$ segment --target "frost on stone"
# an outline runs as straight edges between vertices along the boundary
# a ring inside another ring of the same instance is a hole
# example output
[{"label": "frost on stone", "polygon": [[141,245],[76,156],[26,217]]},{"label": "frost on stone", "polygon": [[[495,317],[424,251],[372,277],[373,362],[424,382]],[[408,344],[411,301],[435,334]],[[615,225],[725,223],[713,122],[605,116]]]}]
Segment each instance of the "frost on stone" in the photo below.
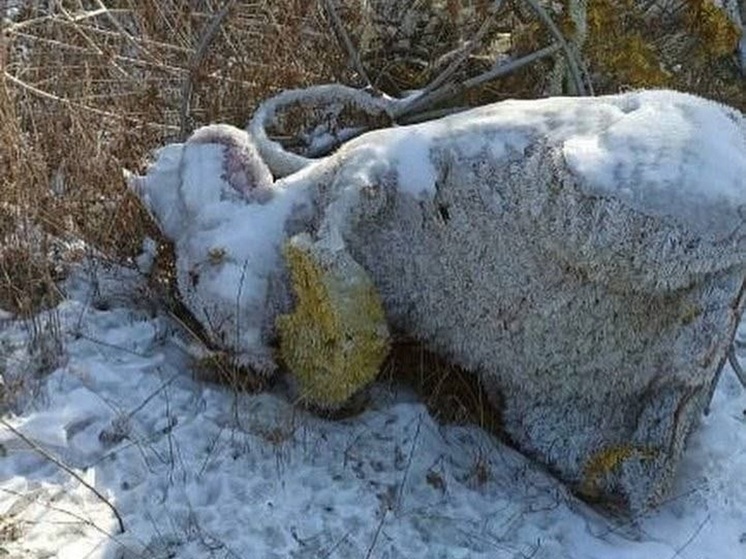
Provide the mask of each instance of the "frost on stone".
[{"label": "frost on stone", "polygon": [[[328,84],[297,90],[289,90],[267,100],[260,105],[249,124],[248,129],[264,160],[275,175],[279,177],[287,176],[313,163],[315,154],[324,154],[366,130],[391,125],[394,100],[384,97],[376,97],[366,92],[335,84]],[[272,137],[272,131],[279,135],[290,132],[300,142],[294,151],[288,150],[278,141]]]},{"label": "frost on stone", "polygon": [[217,143],[168,149],[138,188],[154,213],[176,237],[180,290],[189,307],[208,329],[224,320],[216,340],[258,360],[271,355],[277,316],[292,314],[293,289],[280,252],[290,238],[305,232],[305,254],[334,254],[360,268],[375,288],[391,331],[405,334],[477,375],[501,408],[505,431],[521,450],[544,464],[581,495],[634,512],[663,500],[688,436],[709,399],[710,388],[726,356],[742,309],[746,256],[743,216],[746,198],[746,121],[738,111],[688,95],[661,90],[587,99],[563,98],[498,103],[425,124],[374,131],[349,141],[330,157],[285,168],[301,170],[276,181],[265,204],[220,195],[233,187],[225,182],[224,149]]}]

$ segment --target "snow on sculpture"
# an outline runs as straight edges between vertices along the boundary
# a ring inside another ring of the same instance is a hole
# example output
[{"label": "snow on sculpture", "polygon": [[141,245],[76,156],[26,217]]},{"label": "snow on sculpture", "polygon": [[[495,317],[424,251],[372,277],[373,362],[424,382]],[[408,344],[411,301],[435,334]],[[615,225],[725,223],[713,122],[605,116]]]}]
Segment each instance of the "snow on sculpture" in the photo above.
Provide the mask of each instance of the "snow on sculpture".
[{"label": "snow on sculpture", "polygon": [[[540,461],[582,495],[635,513],[663,499],[688,435],[708,402],[710,389],[726,357],[742,309],[746,266],[746,119],[737,111],[683,93],[652,91],[589,99],[567,98],[504,102],[415,126],[379,130],[350,141],[330,157],[298,166],[299,171],[273,183],[271,200],[263,204],[227,197],[223,166],[225,145],[192,143],[164,148],[147,177],[137,181],[139,193],[176,246],[180,292],[195,316],[247,361],[271,371],[276,319],[291,312],[295,290],[280,253],[284,245],[296,261],[347,262],[360,285],[374,285],[391,331],[406,333],[476,374],[502,408],[505,431],[522,451]],[[388,334],[370,326],[336,347],[347,352],[364,338],[376,347],[366,365],[376,364]],[[327,297],[324,304],[341,309],[363,309],[366,296],[351,304]],[[371,379],[363,374],[344,390],[349,395]],[[214,317],[202,307],[209,309],[228,325],[214,329]],[[312,335],[304,341],[306,352],[320,341]],[[306,301],[303,321],[315,320]],[[220,259],[210,256],[220,246]]]},{"label": "snow on sculpture", "polygon": [[130,184],[156,220],[165,235],[174,242],[178,289],[184,304],[201,324],[214,343],[233,352],[237,361],[261,374],[271,374],[277,367],[269,342],[277,314],[289,310],[289,297],[283,276],[285,272],[280,251],[284,240],[290,235],[306,229],[305,219],[311,219],[310,198],[305,188],[283,188],[280,184],[272,185],[272,176],[245,131],[223,125],[214,125],[199,130],[184,144],[168,145],[157,152],[156,161],[145,177],[132,177]]}]

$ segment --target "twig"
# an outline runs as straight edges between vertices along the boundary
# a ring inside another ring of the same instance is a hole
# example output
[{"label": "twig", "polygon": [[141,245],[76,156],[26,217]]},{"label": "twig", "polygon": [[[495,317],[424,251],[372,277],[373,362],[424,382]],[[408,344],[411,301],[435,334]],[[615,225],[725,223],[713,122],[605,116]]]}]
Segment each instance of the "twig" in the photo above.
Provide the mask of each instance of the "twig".
[{"label": "twig", "polygon": [[398,120],[398,124],[404,124],[408,125],[438,119],[472,109],[474,107],[466,106],[457,106],[453,107],[447,107],[439,109],[435,109],[416,113],[402,117]]},{"label": "twig", "polygon": [[249,259],[246,259],[243,265],[236,296],[235,323],[236,321],[235,330],[235,347],[240,347],[241,331],[241,325],[240,321],[241,315],[241,303],[243,291],[245,284],[248,268],[250,263]]},{"label": "twig", "polygon": [[561,45],[555,43],[540,50],[515,60],[508,62],[493,69],[468,80],[464,81],[464,89],[470,89],[479,86],[498,77],[514,72],[524,66],[551,55],[560,49]]},{"label": "twig", "polygon": [[141,410],[159,394],[169,386],[175,379],[182,375],[180,371],[175,373],[158,388],[143,400],[137,407],[130,411],[126,414],[126,418],[129,419],[133,417]]},{"label": "twig", "polygon": [[740,364],[735,352],[735,347],[732,343],[728,351],[728,359],[731,366],[742,386],[746,389],[746,374]]},{"label": "twig", "polygon": [[[95,40],[88,36],[82,26],[74,25],[73,28],[78,35],[82,37],[85,42],[95,51],[98,56],[105,57],[105,54],[98,45]],[[77,23],[73,16],[68,12],[60,1],[57,1],[59,11],[71,22]],[[129,79],[130,77],[125,70],[112,60],[110,60],[110,64],[124,77]]]},{"label": "twig", "polygon": [[539,4],[537,0],[524,0],[533,10],[555,38],[556,41],[561,47],[564,52],[568,62],[570,72],[576,87],[577,94],[583,96],[588,94],[581,75],[580,66],[574,52],[555,23],[544,8]]},{"label": "twig", "polygon": [[335,4],[335,0],[324,0],[324,6],[331,19],[335,34],[338,40],[346,50],[355,70],[360,76],[368,88],[373,86],[366,72],[359,55],[344,27],[343,23],[340,18]]},{"label": "twig", "polygon": [[389,511],[388,507],[383,509],[380,521],[378,525],[372,541],[369,547],[365,556],[365,559],[370,559],[379,537],[386,519]]},{"label": "twig", "polygon": [[[145,358],[151,357],[150,356],[132,349],[130,349],[120,345],[110,343],[93,337],[88,335],[81,332],[76,332],[76,338],[86,340],[101,346],[121,351],[138,357]],[[82,313],[80,319],[81,321],[84,315]]]},{"label": "twig", "polygon": [[351,529],[346,533],[322,556],[320,556],[320,559],[329,559],[333,554],[350,535],[354,529]]},{"label": "twig", "polygon": [[[48,21],[53,21],[57,19],[57,16],[53,15],[45,15],[39,17],[16,22],[6,27],[2,31],[3,34],[7,34],[14,33],[24,28]],[[105,10],[97,9],[99,10],[87,11],[75,16],[70,16],[69,22],[76,23],[103,14]]]},{"label": "twig", "polygon": [[144,53],[152,61],[156,60],[151,53],[130,34],[113,14],[111,10],[104,4],[102,0],[95,0],[96,5],[99,7],[99,11],[103,10],[106,17],[119,33],[122,36],[137,49]]},{"label": "twig", "polygon": [[409,455],[407,465],[404,472],[400,486],[396,506],[397,511],[401,510],[401,505],[403,500],[403,496],[407,479],[411,466],[417,443],[419,438],[423,415],[420,413],[416,429]]},{"label": "twig", "polygon": [[179,128],[179,134],[182,140],[185,140],[188,133],[188,115],[190,110],[194,86],[194,79],[210,44],[219,30],[225,18],[234,4],[236,0],[228,0],[223,7],[213,18],[205,29],[201,37],[197,47],[189,62],[189,71],[182,85],[181,100],[179,116],[180,127]]},{"label": "twig", "polygon": [[122,518],[118,511],[110,501],[101,493],[97,489],[87,482],[71,468],[35,442],[11,425],[4,419],[0,418],[0,423],[39,454],[72,476],[93,493],[105,504],[111,509],[118,522],[120,533],[125,533],[125,528]]},{"label": "twig", "polygon": [[675,558],[680,556],[681,552],[689,546],[695,539],[700,533],[704,527],[711,518],[711,514],[708,514],[691,535],[683,544],[676,549],[674,555],[671,556],[671,559],[675,559]]},{"label": "twig", "polygon": [[[170,65],[164,61],[150,61],[114,53],[112,53],[108,56],[113,60],[125,63],[148,68],[154,68],[159,70],[181,75],[190,73],[188,69]],[[69,50],[78,53],[90,53],[90,49],[46,37],[39,36],[21,31],[12,33],[12,36],[18,38],[53,46],[55,48]],[[226,77],[221,77],[222,80],[229,83],[238,83],[249,86],[255,83]],[[138,45],[139,49],[147,53],[146,49],[136,40],[133,38],[134,44]]]},{"label": "twig", "polygon": [[17,86],[39,97],[65,105],[69,107],[83,110],[103,117],[134,122],[140,125],[153,128],[172,131],[178,129],[176,126],[144,121],[135,117],[117,114],[63,98],[38,88],[14,76],[6,71],[1,75],[6,79]]}]

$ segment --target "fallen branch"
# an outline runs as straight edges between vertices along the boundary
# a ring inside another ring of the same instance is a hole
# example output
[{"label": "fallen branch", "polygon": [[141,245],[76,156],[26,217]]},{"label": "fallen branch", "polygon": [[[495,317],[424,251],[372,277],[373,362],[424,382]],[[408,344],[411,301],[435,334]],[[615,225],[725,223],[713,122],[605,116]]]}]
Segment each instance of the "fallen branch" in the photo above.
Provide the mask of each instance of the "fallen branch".
[{"label": "fallen branch", "polygon": [[479,86],[487,82],[508,74],[536,61],[554,54],[562,48],[558,42],[525,56],[503,64],[489,71],[459,83],[450,83],[426,95],[421,95],[415,98],[411,102],[403,101],[394,110],[394,114],[397,119],[424,111],[439,103],[454,97],[468,90]]}]

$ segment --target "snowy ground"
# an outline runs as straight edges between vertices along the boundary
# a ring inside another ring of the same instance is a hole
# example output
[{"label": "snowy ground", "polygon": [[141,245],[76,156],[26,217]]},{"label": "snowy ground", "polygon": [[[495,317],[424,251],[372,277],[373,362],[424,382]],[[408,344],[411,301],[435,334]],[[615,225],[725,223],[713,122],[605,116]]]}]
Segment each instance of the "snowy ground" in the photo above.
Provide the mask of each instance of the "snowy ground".
[{"label": "snowy ground", "polygon": [[[127,532],[119,534],[113,511],[76,477],[40,454],[6,427],[0,433],[0,557],[23,558],[344,558],[572,558],[741,559],[746,556],[746,396],[730,371],[724,373],[710,414],[693,436],[670,500],[657,511],[629,522],[605,518],[570,496],[559,484],[516,453],[474,427],[439,426],[412,395],[380,388],[370,408],[360,416],[336,422],[322,420],[292,407],[280,394],[237,395],[226,387],[194,381],[180,335],[168,319],[150,314],[111,290],[122,291],[124,283],[99,283],[96,294],[81,275],[68,283],[69,298],[54,313],[64,337],[63,364],[34,385],[35,393],[20,403],[18,413],[4,416],[8,424],[72,469],[77,476],[106,496],[121,516]],[[0,314],[0,368],[8,382],[27,366],[28,326]]]}]

